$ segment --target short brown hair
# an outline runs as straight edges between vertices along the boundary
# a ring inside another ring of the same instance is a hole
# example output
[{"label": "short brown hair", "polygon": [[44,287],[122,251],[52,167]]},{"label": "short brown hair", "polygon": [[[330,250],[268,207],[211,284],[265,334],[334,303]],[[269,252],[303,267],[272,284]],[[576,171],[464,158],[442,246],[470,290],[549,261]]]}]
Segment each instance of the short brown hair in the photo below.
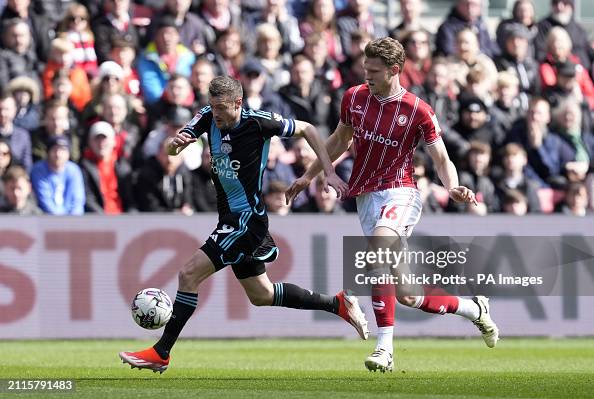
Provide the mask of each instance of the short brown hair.
[{"label": "short brown hair", "polygon": [[469,154],[471,153],[486,154],[491,155],[491,147],[489,144],[479,141],[474,140],[470,142]]},{"label": "short brown hair", "polygon": [[217,76],[210,82],[209,87],[209,95],[212,97],[231,97],[234,99],[243,98],[243,92],[241,84],[239,81],[229,76]]},{"label": "short brown hair", "polygon": [[29,183],[30,179],[29,176],[25,169],[23,167],[16,165],[15,165],[8,168],[5,173],[2,177],[2,180],[5,184],[12,181],[17,181],[22,178],[26,179]]},{"label": "short brown hair", "polygon": [[387,67],[391,67],[395,65],[399,66],[401,72],[402,71],[405,59],[405,51],[402,45],[398,40],[388,37],[383,37],[385,38],[376,39],[369,42],[366,46],[364,51],[366,58],[380,58]]},{"label": "short brown hair", "polygon": [[524,157],[527,157],[526,151],[518,144],[516,143],[509,143],[503,148],[502,153],[503,157],[520,154],[523,154]]}]

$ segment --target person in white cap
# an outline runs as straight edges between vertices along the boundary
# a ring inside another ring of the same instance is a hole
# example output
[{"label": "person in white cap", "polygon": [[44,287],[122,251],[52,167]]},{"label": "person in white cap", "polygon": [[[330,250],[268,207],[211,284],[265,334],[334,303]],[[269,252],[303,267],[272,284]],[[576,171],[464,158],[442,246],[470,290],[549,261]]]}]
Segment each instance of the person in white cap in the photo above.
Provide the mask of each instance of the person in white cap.
[{"label": "person in white cap", "polygon": [[88,147],[84,152],[80,164],[84,178],[86,197],[85,208],[86,212],[110,214],[119,214],[134,209],[132,190],[132,169],[125,159],[118,159],[115,149],[116,135],[114,128],[106,121],[98,121],[93,124],[89,130]]}]

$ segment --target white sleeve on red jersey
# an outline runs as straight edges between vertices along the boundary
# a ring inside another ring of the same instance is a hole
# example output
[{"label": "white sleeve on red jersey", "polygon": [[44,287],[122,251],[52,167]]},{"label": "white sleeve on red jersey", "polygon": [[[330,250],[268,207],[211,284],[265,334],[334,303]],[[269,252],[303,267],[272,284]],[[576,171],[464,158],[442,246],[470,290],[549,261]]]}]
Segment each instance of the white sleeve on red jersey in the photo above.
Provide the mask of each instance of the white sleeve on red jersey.
[{"label": "white sleeve on red jersey", "polygon": [[442,131],[439,125],[436,115],[432,109],[428,104],[423,101],[421,101],[419,105],[419,126],[423,135],[423,139],[427,145],[432,145],[441,140],[441,133]]},{"label": "white sleeve on red jersey", "polygon": [[351,107],[355,93],[355,87],[351,87],[343,94],[341,102],[340,118],[340,122],[345,125],[350,126],[352,125],[351,116]]}]

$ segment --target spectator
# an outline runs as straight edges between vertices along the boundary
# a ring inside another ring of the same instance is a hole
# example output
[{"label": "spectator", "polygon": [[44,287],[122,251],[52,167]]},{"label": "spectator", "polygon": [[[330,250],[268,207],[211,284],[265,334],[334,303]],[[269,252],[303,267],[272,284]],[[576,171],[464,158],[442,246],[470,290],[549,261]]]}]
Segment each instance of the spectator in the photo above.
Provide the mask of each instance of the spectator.
[{"label": "spectator", "polygon": [[30,40],[37,59],[43,62],[47,62],[47,56],[49,52],[51,39],[55,36],[55,31],[51,23],[44,16],[34,12],[30,0],[17,0],[15,1],[7,1],[4,9],[0,18],[1,22],[17,19],[25,22],[29,29]]},{"label": "spectator", "polygon": [[147,104],[153,104],[160,98],[171,75],[176,73],[189,78],[191,74],[191,67],[195,60],[195,55],[186,47],[180,43],[180,36],[176,26],[175,21],[172,17],[162,17],[156,31],[154,41],[150,43],[140,56],[137,67],[140,78],[142,91]]},{"label": "spectator", "polygon": [[573,182],[568,185],[563,205],[561,206],[560,210],[563,214],[584,217],[589,213],[587,208],[588,204],[588,195],[586,187],[583,183],[577,182]]},{"label": "spectator", "polygon": [[196,14],[189,12],[192,0],[165,0],[164,8],[157,15],[153,20],[148,30],[147,38],[153,38],[162,18],[167,17],[171,17],[175,20],[175,25],[180,35],[180,42],[197,56],[206,52],[206,43],[204,22]]},{"label": "spectator", "polygon": [[[302,50],[303,44],[302,36],[300,33],[299,24],[296,18],[288,12],[286,0],[264,0],[265,6],[261,11],[249,14],[244,18],[247,32],[255,32],[258,26],[264,23],[272,24],[279,32],[282,38],[281,53],[295,54]],[[250,43],[250,49],[255,47],[255,43]]]},{"label": "spectator", "polygon": [[305,44],[303,54],[313,62],[314,69],[316,78],[326,86],[330,91],[337,90],[342,84],[342,77],[335,61],[334,61],[328,57],[327,49],[320,34],[312,33],[305,40]]},{"label": "spectator", "polygon": [[294,62],[291,68],[291,83],[281,88],[279,92],[284,101],[289,105],[296,119],[302,120],[310,123],[316,126],[320,135],[327,138],[338,122],[335,119],[336,114],[333,108],[333,100],[330,94],[326,88],[314,75],[313,65],[309,59],[301,55],[295,57]]},{"label": "spectator", "polygon": [[549,52],[548,45],[550,31],[556,27],[565,30],[570,38],[572,44],[569,48],[578,59],[573,61],[581,64],[586,70],[590,71],[594,60],[594,51],[590,44],[587,32],[575,21],[574,16],[575,5],[573,0],[551,0],[551,13],[545,18],[538,23],[538,34],[535,41],[537,59],[542,62],[546,59]]},{"label": "spectator", "polygon": [[390,36],[402,42],[402,40],[405,34],[412,31],[422,31],[429,34],[429,31],[422,25],[421,16],[423,9],[425,5],[423,0],[400,0],[400,10],[402,17],[401,23],[399,24],[389,32]]},{"label": "spectator", "polygon": [[489,176],[491,157],[491,148],[488,144],[477,141],[472,141],[469,145],[469,149],[467,153],[467,162],[468,168],[459,173],[459,184],[467,187],[475,192],[478,205],[455,203],[451,200],[448,208],[462,212],[464,211],[483,216],[498,211],[499,207],[498,201],[494,184]]},{"label": "spectator", "polygon": [[116,141],[116,132],[110,124],[101,120],[90,127],[88,146],[84,152],[80,162],[85,188],[85,212],[113,215],[134,210],[132,187],[132,169],[126,160],[122,158],[118,159],[115,149]]},{"label": "spectator", "polygon": [[564,180],[561,175],[560,152],[561,141],[558,135],[554,134],[550,131],[548,126],[551,120],[550,107],[549,103],[541,97],[534,97],[530,102],[526,118],[516,121],[509,134],[509,141],[520,144],[527,151],[528,164],[526,168],[526,173],[529,178],[540,182],[541,186],[550,186],[557,188],[565,184]]},{"label": "spectator", "polygon": [[[494,89],[497,75],[497,69],[491,58],[485,54],[481,52],[477,35],[471,29],[461,29],[456,35],[456,44],[455,53],[451,59],[450,69],[460,87],[465,85],[469,71],[472,69],[479,68],[483,70],[486,77],[486,88],[490,91]],[[478,0],[466,0],[471,2]]]},{"label": "spectator", "polygon": [[568,100],[561,103],[553,112],[554,129],[561,139],[560,152],[560,162],[565,173],[570,181],[583,181],[594,158],[594,136],[589,132],[582,129],[581,109],[579,105],[576,101]]},{"label": "spectator", "polygon": [[558,107],[563,103],[567,101],[576,102],[579,106],[581,110],[582,120],[582,129],[588,131],[592,131],[592,116],[590,112],[590,105],[588,101],[583,95],[576,78],[577,65],[570,61],[557,65],[557,76],[555,85],[547,88],[543,91],[543,95],[554,109]]},{"label": "spectator", "polygon": [[303,174],[316,159],[315,153],[304,138],[299,138],[294,141],[291,149],[295,156],[295,162],[291,165],[293,169],[295,176],[302,176]]},{"label": "spectator", "polygon": [[191,175],[182,162],[182,157],[167,155],[167,138],[160,143],[157,155],[151,156],[139,171],[134,190],[136,202],[139,210],[143,212],[178,212],[188,216],[193,213],[191,205],[192,199]]},{"label": "spectator", "polygon": [[2,48],[0,51],[0,86],[4,87],[12,79],[21,76],[26,76],[39,82],[39,73],[42,69],[35,52],[29,27],[25,21],[21,19],[12,19],[3,21],[2,26]]},{"label": "spectator", "polygon": [[[72,83],[69,76],[69,71],[63,69],[58,71],[57,71],[52,80],[52,87],[53,93],[50,99],[47,100],[46,103],[58,103],[67,107],[69,111],[69,126],[72,131],[77,131],[82,118],[82,113],[75,107],[70,98],[73,90],[74,90]],[[34,130],[38,128],[39,124],[38,123]]]},{"label": "spectator", "polygon": [[528,200],[524,194],[520,191],[515,189],[511,189],[504,192],[502,202],[502,208],[503,212],[509,214],[517,216],[525,216],[528,212]]},{"label": "spectator", "polygon": [[347,89],[353,86],[365,83],[365,73],[363,68],[364,54],[364,48],[371,39],[367,32],[356,30],[351,33],[351,50],[346,52],[348,54],[343,62],[339,66],[339,70],[343,80],[343,89]]},{"label": "spectator", "polygon": [[468,30],[476,33],[479,48],[481,53],[488,57],[494,57],[499,53],[496,44],[491,40],[486,23],[482,16],[483,4],[482,0],[457,0],[455,5],[451,10],[445,21],[442,23],[437,32],[435,42],[436,46],[436,50],[439,55],[449,56],[455,54],[456,38],[459,32],[463,30]]},{"label": "spectator", "polygon": [[76,3],[72,3],[66,12],[63,19],[58,27],[58,36],[66,39],[74,45],[74,50],[72,55],[75,67],[80,67],[86,71],[88,76],[92,77],[96,75],[98,66],[97,61],[97,56],[95,52],[95,42],[94,35],[90,26],[90,17],[88,11],[84,5]]},{"label": "spectator", "polygon": [[511,189],[519,190],[522,194],[526,196],[528,205],[528,213],[540,212],[540,202],[537,193],[539,187],[538,183],[530,179],[527,175],[525,169],[527,165],[527,160],[526,151],[516,143],[508,143],[502,150],[503,166],[503,170],[501,174],[496,180],[496,186],[502,202],[506,192]]},{"label": "spectator", "polygon": [[564,76],[575,75],[576,82],[583,97],[589,104],[591,110],[594,110],[594,85],[588,74],[588,71],[581,65],[578,57],[572,53],[572,42],[568,33],[562,27],[554,27],[549,32],[547,39],[547,51],[545,61],[540,64],[539,71],[543,89],[554,87],[557,83],[560,67],[575,68],[575,71],[565,72]]},{"label": "spectator", "polygon": [[6,89],[8,94],[12,95],[15,99],[17,108],[15,118],[13,122],[15,126],[19,127],[30,132],[39,126],[40,122],[40,110],[39,106],[40,96],[40,88],[38,82],[26,76],[22,76],[10,80]]},{"label": "spectator", "polygon": [[48,143],[48,155],[46,160],[40,160],[34,164],[31,175],[32,184],[39,206],[45,213],[55,215],[80,215],[84,214],[85,196],[85,189],[81,170],[78,165],[69,160],[70,154],[70,141],[64,136],[53,136]]},{"label": "spectator", "polygon": [[126,94],[141,98],[142,94],[140,88],[140,78],[134,64],[136,57],[136,49],[132,42],[121,39],[118,39],[113,42],[110,54],[110,58],[122,68],[122,84]]},{"label": "spectator", "polygon": [[173,73],[167,83],[164,91],[160,99],[149,107],[148,116],[148,129],[153,129],[165,119],[170,110],[180,107],[186,108],[191,112],[194,100],[194,96],[190,82],[186,77],[179,74]]},{"label": "spectator", "polygon": [[538,66],[534,59],[530,56],[529,37],[529,31],[523,25],[517,24],[507,24],[504,29],[506,33],[501,55],[495,59],[495,65],[499,71],[506,71],[514,73],[518,77],[520,93],[519,97],[523,109],[527,109],[529,99],[529,95],[540,91],[540,84],[538,72]]},{"label": "spectator", "polygon": [[411,31],[402,37],[402,43],[406,51],[406,57],[403,69],[400,74],[400,83],[405,89],[409,89],[413,86],[419,86],[423,85],[425,78],[431,67],[430,38],[428,32],[422,30]]},{"label": "spectator", "polygon": [[131,19],[130,0],[105,0],[103,3],[103,12],[97,18],[93,20],[92,29],[95,34],[95,49],[99,64],[109,60],[112,47],[112,43],[116,40],[125,40],[133,43],[136,49],[139,45],[139,34]]},{"label": "spectator", "polygon": [[[166,113],[164,123],[157,126],[155,130],[151,131],[147,136],[142,146],[142,158],[147,159],[153,156],[157,156],[160,150],[161,143],[166,139],[172,138],[185,126],[188,121],[192,119],[192,113],[186,108],[177,106],[169,108]],[[200,143],[194,143],[186,148],[180,158],[184,159],[190,157],[191,155],[200,157],[202,149],[197,147]]]},{"label": "spectator", "polygon": [[261,24],[256,31],[256,47],[255,56],[263,66],[267,74],[269,83],[274,91],[288,83],[289,79],[288,65],[292,62],[289,55],[284,55],[280,52],[282,44],[282,38],[278,30],[272,24]]},{"label": "spectator", "polygon": [[311,199],[308,207],[304,209],[300,209],[301,212],[321,213],[328,214],[343,214],[345,213],[344,209],[340,206],[336,193],[333,188],[329,187],[327,193],[324,189],[324,182],[321,178],[317,177],[314,182],[314,191],[313,198]]},{"label": "spectator", "polygon": [[41,126],[31,133],[33,162],[46,159],[49,151],[48,142],[52,141],[55,137],[61,136],[67,138],[69,142],[69,155],[74,162],[78,161],[80,157],[80,140],[75,131],[71,128],[69,118],[69,110],[67,106],[56,101],[52,101],[47,103],[45,107],[43,120]]},{"label": "spectator", "polygon": [[519,81],[514,73],[502,71],[498,73],[497,77],[496,100],[493,107],[491,109],[490,114],[494,124],[498,126],[498,130],[505,132],[506,134],[510,131],[512,126],[520,117],[524,116],[524,111],[521,107],[521,103],[519,97]]},{"label": "spectator", "polygon": [[203,0],[201,4],[198,14],[204,23],[204,32],[207,48],[211,51],[215,51],[215,43],[222,33],[233,27],[239,29],[242,17],[240,8],[235,3],[228,0]]},{"label": "spectator", "polygon": [[86,71],[80,67],[75,66],[73,60],[74,45],[66,39],[60,38],[52,40],[50,57],[42,76],[42,81],[46,99],[52,98],[53,92],[52,82],[54,76],[59,70],[63,69],[67,71],[72,84],[76,89],[71,92],[70,99],[75,108],[80,112],[83,110],[92,97],[91,90]]},{"label": "spectator", "polygon": [[237,79],[239,76],[239,69],[244,62],[245,56],[244,50],[242,44],[242,39],[239,30],[234,27],[229,28],[221,33],[216,40],[216,48],[214,52],[210,57],[216,65],[216,75],[227,75]]},{"label": "spectator", "polygon": [[217,207],[216,188],[212,179],[210,146],[207,143],[203,141],[202,146],[203,148],[200,167],[196,168],[191,172],[192,190],[192,203],[193,207],[196,212],[217,212]]},{"label": "spectator", "polygon": [[499,47],[502,51],[506,47],[509,36],[511,34],[520,27],[524,27],[525,35],[528,45],[528,57],[533,58],[535,57],[534,44],[535,38],[538,32],[538,29],[535,18],[535,10],[532,0],[516,0],[513,5],[511,18],[503,20],[499,23],[496,32],[496,40]]},{"label": "spectator", "polygon": [[[286,150],[282,143],[280,137],[274,136],[270,139],[269,152],[265,172],[263,176],[262,188],[263,192],[267,191],[271,181],[279,181],[288,186],[296,179],[295,175],[290,165],[285,162],[286,154]],[[297,198],[298,201],[305,202],[305,198],[299,198],[301,192]]]},{"label": "spectator", "polygon": [[103,97],[101,119],[111,125],[115,132],[115,146],[114,150],[118,160],[122,158],[128,162],[132,162],[135,149],[140,141],[140,134],[138,126],[128,121],[127,117],[128,113],[128,109],[125,97],[120,94],[108,94]]},{"label": "spectator", "polygon": [[244,98],[243,105],[254,110],[263,110],[273,112],[282,115],[286,118],[293,118],[292,111],[288,104],[287,105],[278,94],[267,88],[267,82],[266,71],[260,62],[256,59],[252,59],[247,61],[241,69],[240,78],[243,88]]},{"label": "spectator", "polygon": [[594,213],[594,172],[590,172],[587,177],[585,182],[587,190],[588,200],[588,212],[592,213],[593,211]]},{"label": "spectator", "polygon": [[199,58],[192,67],[192,73],[190,79],[194,95],[194,103],[192,107],[194,112],[208,105],[208,90],[210,82],[215,76],[215,65],[206,58]]},{"label": "spectator", "polygon": [[91,101],[86,105],[81,115],[81,118],[85,125],[89,126],[98,119],[100,114],[102,113],[101,105],[104,96],[115,94],[124,94],[124,88],[122,84],[123,74],[123,70],[115,61],[107,61],[101,64],[97,78],[93,82],[92,92],[93,94]]},{"label": "spectator", "polygon": [[10,143],[4,138],[0,137],[0,199],[3,194],[3,184],[1,179],[10,167],[14,164],[11,150]]},{"label": "spectator", "polygon": [[266,211],[270,214],[273,214],[283,216],[287,215],[290,211],[290,207],[286,204],[285,193],[289,186],[283,182],[279,181],[271,181],[269,185],[267,190],[264,195],[264,202],[266,207]]},{"label": "spectator", "polygon": [[347,50],[351,48],[350,39],[351,33],[356,30],[366,31],[372,38],[378,38],[388,36],[388,32],[384,26],[375,20],[374,16],[370,8],[371,0],[348,0],[348,7],[342,12],[337,20],[337,27],[341,42],[341,48]]},{"label": "spectator", "polygon": [[48,20],[52,26],[56,26],[63,18],[66,12],[68,7],[75,1],[71,0],[33,0],[33,9]]},{"label": "spectator", "polygon": [[4,190],[4,200],[0,202],[0,213],[10,213],[20,215],[39,215],[43,213],[37,206],[31,195],[32,190],[29,176],[26,170],[19,166],[12,166],[2,175],[2,179]]},{"label": "spectator", "polygon": [[460,100],[460,107],[459,111],[460,115],[459,120],[443,138],[450,154],[456,164],[466,157],[466,153],[470,147],[469,142],[475,140],[488,144],[495,150],[504,139],[503,132],[498,131],[489,123],[488,110],[484,102],[479,97],[467,97]]},{"label": "spectator", "polygon": [[350,50],[342,48],[336,25],[336,10],[332,0],[312,0],[309,7],[305,19],[300,23],[299,27],[302,37],[306,38],[313,33],[320,35],[327,48],[326,54],[337,62],[341,62],[344,57],[344,52]]},{"label": "spectator", "polygon": [[420,152],[416,152],[413,157],[414,173],[414,178],[421,197],[422,205],[422,213],[439,213],[443,212],[443,208],[439,202],[435,193],[434,188],[440,190],[439,186],[435,187],[427,175],[427,165],[426,156]]},{"label": "spectator", "polygon": [[11,95],[5,94],[0,97],[0,136],[10,142],[10,146],[12,151],[12,157],[29,172],[32,166],[32,153],[30,135],[28,131],[14,125],[14,120],[17,110],[15,99]]},{"label": "spectator", "polygon": [[449,64],[445,58],[435,58],[422,86],[413,86],[409,91],[417,95],[431,106],[435,113],[445,135],[447,135],[447,131],[458,121],[458,112],[457,103],[454,98],[453,82],[449,70]]}]

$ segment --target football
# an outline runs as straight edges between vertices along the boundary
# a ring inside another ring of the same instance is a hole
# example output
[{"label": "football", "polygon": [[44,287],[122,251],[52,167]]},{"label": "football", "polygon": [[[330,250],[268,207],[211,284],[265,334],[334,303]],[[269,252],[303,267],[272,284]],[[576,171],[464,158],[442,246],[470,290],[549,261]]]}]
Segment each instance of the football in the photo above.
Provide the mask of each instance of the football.
[{"label": "football", "polygon": [[152,330],[161,328],[168,322],[172,314],[173,306],[171,299],[165,291],[157,288],[146,288],[137,293],[134,298],[131,305],[131,311],[134,321],[141,327]]}]

